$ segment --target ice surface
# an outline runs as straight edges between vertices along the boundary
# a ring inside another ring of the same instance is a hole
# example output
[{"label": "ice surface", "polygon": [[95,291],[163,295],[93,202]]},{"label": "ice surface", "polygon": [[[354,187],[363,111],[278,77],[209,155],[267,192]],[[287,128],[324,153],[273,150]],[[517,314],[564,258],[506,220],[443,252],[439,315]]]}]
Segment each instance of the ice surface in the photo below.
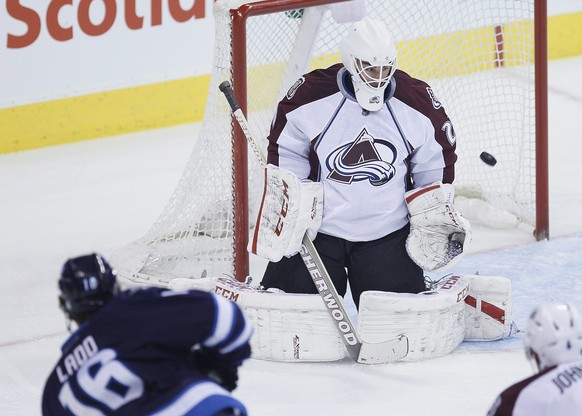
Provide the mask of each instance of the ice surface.
[{"label": "ice surface", "polygon": [[[189,156],[199,125],[185,125],[172,128],[0,156],[0,415],[40,415],[40,397],[45,379],[58,357],[60,344],[67,336],[64,319],[57,306],[56,280],[62,263],[69,257],[96,251],[108,256],[120,247],[142,236],[153,223],[169,198]],[[321,415],[429,415],[433,416],[484,415],[498,392],[509,384],[530,374],[531,369],[522,352],[520,335],[501,342],[483,343],[464,343],[449,356],[421,362],[368,366],[346,360],[333,363],[283,363],[249,360],[240,370],[240,386],[234,393],[246,404],[252,416]],[[528,231],[517,228],[502,230],[474,226],[474,241],[468,256],[453,270],[457,273],[475,273],[506,276],[512,281],[515,322],[522,327],[531,308],[542,301],[570,301],[582,307],[582,184],[580,116],[582,112],[582,85],[579,81],[582,57],[550,62],[550,240],[536,243]],[[254,259],[251,274],[259,276],[264,263]]]}]

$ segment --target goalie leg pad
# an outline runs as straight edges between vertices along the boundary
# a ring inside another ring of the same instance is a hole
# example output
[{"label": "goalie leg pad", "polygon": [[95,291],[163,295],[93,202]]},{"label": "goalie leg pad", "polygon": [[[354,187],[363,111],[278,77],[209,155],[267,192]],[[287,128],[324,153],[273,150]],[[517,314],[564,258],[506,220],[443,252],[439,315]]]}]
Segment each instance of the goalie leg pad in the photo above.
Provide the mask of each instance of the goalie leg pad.
[{"label": "goalie leg pad", "polygon": [[403,334],[409,338],[409,352],[403,361],[415,361],[442,356],[451,352],[463,341],[465,327],[464,318],[465,308],[464,300],[469,292],[469,279],[458,276],[452,276],[440,283],[436,290],[424,292],[419,294],[407,294],[387,292],[367,291],[363,293],[360,300],[359,333],[363,341],[370,342],[378,342]]},{"label": "goalie leg pad", "polygon": [[250,321],[254,324],[255,332],[251,340],[252,358],[279,361],[334,361],[342,359],[346,356],[344,345],[323,304],[319,295],[266,293],[259,293],[246,296],[244,310]]},{"label": "goalie leg pad", "polygon": [[230,278],[220,277],[218,278],[190,279],[176,279],[170,282],[169,287],[175,290],[195,289],[213,292],[237,303],[243,309],[255,331],[250,341],[253,358],[277,361],[336,361],[347,357],[344,344],[338,333],[320,296],[316,294],[290,294],[260,290]]},{"label": "goalie leg pad", "polygon": [[509,279],[499,276],[485,276],[475,275],[469,277],[471,281],[469,294],[465,300],[465,340],[470,341],[490,341],[497,340],[511,336],[516,328],[512,321],[511,283]]}]

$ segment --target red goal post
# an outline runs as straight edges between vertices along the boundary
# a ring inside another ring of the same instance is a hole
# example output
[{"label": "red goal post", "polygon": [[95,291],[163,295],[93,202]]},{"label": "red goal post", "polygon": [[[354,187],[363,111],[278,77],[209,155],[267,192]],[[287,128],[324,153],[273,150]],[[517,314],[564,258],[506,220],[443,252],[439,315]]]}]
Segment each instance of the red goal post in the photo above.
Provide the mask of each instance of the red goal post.
[{"label": "red goal post", "polygon": [[[459,158],[455,183],[459,200],[480,201],[466,205],[476,212],[475,219],[501,227],[513,222],[530,227],[538,240],[549,236],[547,142],[547,91],[546,0],[476,2],[413,0],[269,0],[245,2],[233,0],[217,0],[214,5],[215,33],[215,55],[203,125],[184,174],[164,211],[144,237],[119,250],[112,258],[121,275],[142,283],[163,284],[175,278],[194,278],[227,274],[242,280],[251,272],[247,247],[249,231],[254,225],[258,200],[262,191],[262,175],[257,163],[248,155],[246,139],[232,118],[227,104],[217,88],[221,81],[229,80],[254,136],[265,139],[279,98],[303,72],[339,62],[338,44],[351,23],[336,19],[364,12],[368,16],[385,21],[396,43],[401,69],[428,82],[445,106],[455,126]],[[482,150],[492,154],[499,160],[495,168],[484,164],[478,157]]]},{"label": "red goal post", "polygon": [[[303,9],[327,4],[338,3],[337,0],[268,0],[244,4],[238,8],[230,11],[232,19],[232,84],[235,97],[245,115],[248,113],[247,108],[247,20],[254,16],[273,14],[295,10],[299,7]],[[233,123],[234,173],[234,206],[249,207],[248,196],[248,157],[247,140],[241,129]],[[249,217],[245,215],[235,215],[233,220],[235,256],[234,261],[235,276],[240,280],[249,274],[249,257],[246,249],[248,243]]]}]

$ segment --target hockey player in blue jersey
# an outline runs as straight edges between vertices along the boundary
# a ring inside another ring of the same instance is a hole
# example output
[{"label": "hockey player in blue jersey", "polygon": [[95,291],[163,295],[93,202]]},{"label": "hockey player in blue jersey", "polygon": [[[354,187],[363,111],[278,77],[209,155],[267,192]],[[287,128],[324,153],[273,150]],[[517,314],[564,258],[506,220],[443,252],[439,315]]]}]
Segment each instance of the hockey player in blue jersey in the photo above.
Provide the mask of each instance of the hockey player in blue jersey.
[{"label": "hockey player in blue jersey", "polygon": [[229,393],[237,387],[238,368],[250,355],[249,341],[253,329],[237,305],[212,293],[197,291],[178,292],[156,287],[119,291],[115,272],[103,257],[96,253],[67,260],[63,267],[59,283],[61,307],[68,319],[79,326],[62,347],[62,356],[46,382],[42,400],[42,415],[175,415],[220,416],[247,415],[245,407]]}]

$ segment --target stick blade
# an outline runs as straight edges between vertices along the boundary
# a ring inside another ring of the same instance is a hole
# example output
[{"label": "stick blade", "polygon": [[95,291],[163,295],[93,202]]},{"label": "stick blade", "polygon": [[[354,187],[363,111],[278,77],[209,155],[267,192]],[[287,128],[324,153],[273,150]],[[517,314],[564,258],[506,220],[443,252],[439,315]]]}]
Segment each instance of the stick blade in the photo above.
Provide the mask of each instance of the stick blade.
[{"label": "stick blade", "polygon": [[360,351],[357,361],[358,363],[369,364],[380,364],[396,362],[406,357],[409,351],[409,343],[408,338],[402,334],[395,338],[379,343],[369,343],[363,342]]}]

